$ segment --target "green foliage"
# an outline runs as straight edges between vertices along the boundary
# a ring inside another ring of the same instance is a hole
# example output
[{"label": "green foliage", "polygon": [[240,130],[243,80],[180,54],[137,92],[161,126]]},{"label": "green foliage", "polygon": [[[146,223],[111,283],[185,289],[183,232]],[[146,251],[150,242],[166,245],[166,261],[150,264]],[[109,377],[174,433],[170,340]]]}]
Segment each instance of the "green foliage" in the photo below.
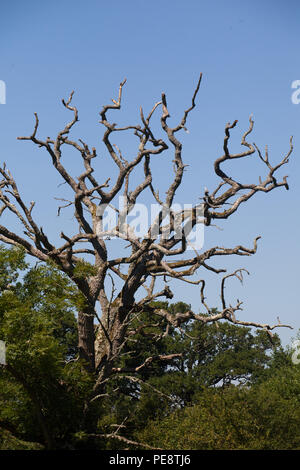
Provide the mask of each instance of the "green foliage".
[{"label": "green foliage", "polygon": [[1,430],[0,428],[0,450],[43,450],[43,446],[37,443],[24,441],[20,439],[17,439],[13,434],[6,430]]},{"label": "green foliage", "polygon": [[[119,432],[125,437],[165,449],[300,449],[300,366],[291,363],[291,350],[282,348],[278,336],[274,337],[273,350],[265,332],[256,331],[224,322],[216,324],[203,324],[191,321],[178,329],[171,328],[164,319],[148,310],[131,319],[126,344],[116,365],[125,371],[109,379],[104,396],[94,401],[89,413],[85,412],[86,399],[91,395],[95,377],[86,371],[78,359],[76,311],[84,306],[84,299],[75,286],[51,263],[30,267],[25,261],[24,252],[15,248],[7,249],[0,246],[0,338],[6,342],[8,365],[0,368],[0,449],[120,449],[127,445],[115,440],[93,438],[95,434],[111,434],[119,424]],[[191,309],[189,305],[182,303],[155,302],[152,306],[166,309],[173,314]],[[86,262],[75,267],[78,278],[93,275],[95,269]],[[160,361],[158,357],[175,353],[181,355],[169,361]],[[149,356],[153,357],[151,364],[143,365]]]},{"label": "green foliage", "polygon": [[[72,433],[78,430],[82,417],[85,396],[89,393],[92,386],[92,378],[88,376],[77,359],[77,329],[74,306],[77,293],[66,277],[49,264],[28,269],[23,278],[23,283],[18,282],[1,292],[0,299],[0,337],[6,344],[8,366],[0,369],[0,426],[4,448],[6,448],[11,434],[22,442],[36,442],[45,445],[45,432],[41,423],[41,419],[58,446],[71,439]],[[11,280],[17,281],[18,269],[25,269],[24,258],[14,250],[3,250],[1,252],[5,262],[2,269]]]},{"label": "green foliage", "polygon": [[205,388],[198,397],[197,404],[177,411],[161,420],[156,420],[148,424],[146,428],[135,434],[135,439],[166,449],[212,450],[249,449],[271,450],[286,449],[300,449],[300,367],[290,364],[289,368],[280,369],[273,377],[266,381],[249,387],[231,386],[223,388]]},{"label": "green foliage", "polygon": [[75,278],[85,278],[88,276],[92,276],[97,274],[97,271],[95,267],[90,263],[84,260],[79,260],[76,264],[75,268],[73,273]]},{"label": "green foliage", "polygon": [[[271,344],[266,333],[259,331],[255,333],[248,328],[243,328],[224,322],[217,324],[202,324],[198,322],[191,322],[180,330],[169,328],[169,334],[157,340],[167,328],[165,320],[148,313],[144,313],[132,322],[131,329],[139,331],[127,343],[128,357],[124,354],[119,366],[129,370],[143,364],[148,356],[177,353],[183,355],[166,363],[154,360],[150,367],[141,369],[138,376],[145,383],[135,382],[124,377],[114,382],[108,397],[104,399],[106,414],[99,423],[100,428],[105,422],[122,422],[126,418],[126,428],[125,435],[130,438],[154,420],[162,421],[167,417],[174,419],[173,411],[193,405],[205,390],[218,386],[227,386],[240,383],[246,385],[256,383],[265,372],[272,359],[271,352]],[[181,303],[169,305],[165,302],[156,302],[155,307],[168,309],[172,313],[189,310],[191,306]],[[118,396],[111,391],[118,386]],[[276,336],[273,341],[279,345],[279,340]]]},{"label": "green foliage", "polygon": [[16,282],[18,278],[20,270],[24,270],[28,266],[25,262],[25,255],[24,250],[16,248],[9,249],[9,250],[0,245],[0,292],[10,287],[11,283]]}]

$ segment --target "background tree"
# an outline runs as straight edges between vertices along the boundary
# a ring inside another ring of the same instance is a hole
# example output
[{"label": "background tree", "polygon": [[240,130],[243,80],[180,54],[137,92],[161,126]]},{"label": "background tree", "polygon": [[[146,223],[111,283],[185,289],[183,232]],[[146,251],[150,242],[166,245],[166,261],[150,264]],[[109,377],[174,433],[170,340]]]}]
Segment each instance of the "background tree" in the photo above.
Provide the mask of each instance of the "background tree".
[{"label": "background tree", "polygon": [[278,368],[274,374],[274,369],[269,369],[270,375],[267,379],[248,387],[244,387],[231,385],[224,388],[204,388],[195,401],[194,405],[172,413],[165,417],[148,422],[147,426],[137,432],[135,438],[165,449],[224,450],[236,449],[285,450],[295,450],[300,448],[300,435],[299,431],[300,417],[299,409],[300,373],[299,366],[292,364],[290,360],[288,367]]},{"label": "background tree", "polygon": [[[147,311],[176,329],[192,319],[206,324],[224,320],[234,324],[262,328],[270,334],[275,327],[286,326],[242,321],[238,320],[237,313],[241,308],[242,302],[238,300],[235,305],[229,305],[225,298],[225,284],[232,275],[242,280],[243,269],[224,276],[221,282],[221,304],[217,313],[207,305],[205,297],[205,280],[192,278],[199,269],[221,273],[226,271],[208,264],[215,257],[232,255],[249,256],[257,251],[257,236],[252,249],[241,245],[230,248],[215,246],[187,257],[188,235],[195,226],[202,224],[209,228],[215,220],[228,218],[237,211],[242,204],[259,192],[267,193],[278,187],[288,188],[286,176],[279,180],[276,172],[288,162],[293,149],[291,138],[289,150],[279,163],[273,166],[270,162],[267,149],[264,155],[257,146],[248,142],[247,138],[253,129],[254,122],[250,116],[248,130],[242,135],[241,144],[244,150],[233,154],[229,148],[230,131],[236,127],[237,121],[226,124],[222,155],[214,163],[214,172],[221,181],[213,191],[205,190],[200,217],[197,204],[191,209],[177,212],[172,209],[176,192],[182,182],[185,165],[182,158],[182,145],[178,138],[180,130],[186,130],[187,117],[194,108],[202,77],[201,75],[192,97],[191,106],[185,110],[179,123],[171,128],[168,123],[170,117],[164,92],[148,114],[140,110],[141,124],[121,127],[109,121],[108,112],[120,110],[124,81],[120,84],[118,97],[112,104],[104,106],[100,112],[101,122],[105,129],[103,139],[108,155],[116,165],[117,175],[115,181],[99,181],[94,174],[92,162],[97,156],[96,148],[90,146],[81,139],[74,141],[69,134],[78,120],[78,109],[72,105],[73,92],[63,104],[72,114],[72,120],[53,138],[41,139],[38,135],[39,120],[36,113],[34,130],[30,136],[18,138],[31,142],[47,152],[54,167],[72,192],[73,199],[64,200],[65,204],[58,209],[59,214],[64,206],[72,206],[78,227],[77,233],[69,235],[61,232],[62,245],[56,247],[33,216],[35,202],[26,203],[20,193],[16,182],[5,164],[0,170],[2,177],[0,184],[1,215],[2,221],[7,212],[14,214],[23,227],[21,234],[9,229],[6,224],[0,226],[0,240],[5,243],[23,248],[26,253],[43,262],[52,263],[76,285],[80,293],[77,306],[78,352],[95,382],[86,407],[86,415],[97,397],[102,397],[109,379],[115,375],[123,373],[123,368],[119,366],[119,359],[130,336],[132,340],[131,321]],[[204,315],[191,310],[172,312],[150,303],[160,297],[172,298],[173,294],[167,282],[173,279],[194,284],[200,287],[202,303],[206,310]],[[126,218],[134,209],[137,202],[146,191],[151,195],[160,207],[160,212],[144,238],[140,239],[126,222]],[[260,178],[258,184],[242,183],[225,173],[224,164],[240,159],[245,159],[256,152],[268,171],[264,179]],[[155,186],[151,171],[152,158],[160,158],[168,149],[173,152],[172,162],[174,171],[164,200]],[[136,156],[131,160],[112,142],[113,136],[132,131],[138,142]],[[118,211],[116,226],[108,230],[103,229],[103,209],[108,205],[113,206],[120,195],[124,197],[124,208]],[[84,169],[77,179],[63,164],[63,152],[66,147],[80,155]],[[154,356],[148,355],[143,362],[130,370],[133,375],[156,361],[170,361],[179,357],[179,353]],[[116,237],[127,246],[123,254],[117,257],[111,256],[108,248],[110,236]],[[160,126],[163,138],[157,136],[157,126],[150,125],[158,109],[161,109]],[[138,291],[146,288],[147,295],[138,301]],[[140,175],[139,168],[143,171],[143,178],[138,184],[134,172]],[[164,282],[161,288],[156,287],[158,279]],[[168,333],[167,325],[161,336]],[[112,284],[112,289],[107,287],[109,280]],[[169,220],[165,216],[166,212],[170,214]]]},{"label": "background tree", "polygon": [[[291,363],[291,351],[281,348],[279,339],[275,334],[272,346],[264,331],[252,332],[249,328],[224,322],[205,324],[195,321],[187,322],[179,328],[169,327],[167,336],[161,333],[168,325],[164,318],[157,318],[153,313],[145,312],[131,322],[128,332],[128,340],[115,366],[123,371],[109,381],[105,394],[93,400],[90,414],[86,414],[86,406],[94,385],[93,377],[82,368],[82,361],[78,360],[76,311],[80,293],[63,274],[52,265],[40,263],[31,268],[24,261],[24,250],[0,248],[0,269],[4,280],[0,293],[0,336],[6,341],[8,366],[0,368],[0,449],[58,449],[143,447],[180,448],[292,448],[297,442],[299,380],[298,367]],[[150,304],[155,308],[163,308],[171,314],[190,310],[190,306],[181,302],[174,304],[157,302]],[[172,362],[152,360],[147,367],[138,368],[151,354],[152,358],[166,357],[174,353],[179,355]],[[163,431],[170,426],[167,437]]]},{"label": "background tree", "polygon": [[[107,410],[99,422],[100,426],[109,426],[116,422],[127,422],[121,431],[125,436],[133,438],[138,429],[144,429],[148,421],[164,418],[175,410],[196,404],[200,394],[209,388],[222,388],[234,385],[250,386],[269,377],[274,369],[274,358],[280,354],[280,340],[276,334],[272,345],[264,331],[251,332],[250,328],[233,325],[224,322],[205,324],[193,321],[183,325],[181,329],[170,328],[168,334],[158,341],[164,326],[156,322],[155,315],[145,314],[132,323],[132,328],[138,327],[140,332],[132,336],[134,345],[128,339],[128,357],[125,350],[120,363],[123,373],[112,382],[110,391],[104,399]],[[134,377],[130,372],[143,363],[150,353],[154,357],[171,354],[172,351],[180,355],[170,363],[154,362],[147,367],[140,369]],[[177,311],[189,311],[190,306],[181,302],[169,305],[165,302],[156,302],[155,308],[163,308],[173,314]],[[290,366],[290,358],[282,351],[288,366]]]},{"label": "background tree", "polygon": [[[67,278],[51,265],[41,265],[29,269],[24,260],[24,250],[14,249],[8,250],[0,246],[0,269],[4,280],[9,281],[9,290],[7,282],[3,282],[0,292],[0,337],[5,341],[7,350],[7,366],[1,367],[0,376],[0,433],[5,440],[14,444],[19,448],[57,448],[72,443],[71,435],[80,430],[86,394],[91,393],[92,381],[77,360],[77,327],[75,315],[75,308],[78,294]],[[17,279],[21,269],[23,276],[22,282]]]}]

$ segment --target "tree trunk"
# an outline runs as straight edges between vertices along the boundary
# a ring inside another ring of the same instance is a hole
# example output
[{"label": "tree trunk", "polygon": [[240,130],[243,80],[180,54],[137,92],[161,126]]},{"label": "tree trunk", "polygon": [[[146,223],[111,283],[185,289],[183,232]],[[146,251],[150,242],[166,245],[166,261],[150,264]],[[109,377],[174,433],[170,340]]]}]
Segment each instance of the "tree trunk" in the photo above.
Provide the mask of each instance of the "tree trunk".
[{"label": "tree trunk", "polygon": [[94,312],[88,311],[84,312],[79,310],[78,315],[78,341],[79,357],[85,361],[87,370],[94,371],[95,367],[95,363],[94,330]]}]

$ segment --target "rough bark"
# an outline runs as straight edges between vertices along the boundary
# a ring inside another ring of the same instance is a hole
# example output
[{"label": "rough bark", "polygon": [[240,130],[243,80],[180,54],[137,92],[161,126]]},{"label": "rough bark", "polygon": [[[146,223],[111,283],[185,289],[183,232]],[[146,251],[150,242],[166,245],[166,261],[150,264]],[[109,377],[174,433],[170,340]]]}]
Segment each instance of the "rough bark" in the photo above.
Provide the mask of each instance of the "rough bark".
[{"label": "rough bark", "polygon": [[93,311],[88,312],[78,311],[78,343],[79,357],[84,361],[86,365],[88,370],[94,371],[95,367],[95,345],[94,324],[94,320],[95,316]]}]

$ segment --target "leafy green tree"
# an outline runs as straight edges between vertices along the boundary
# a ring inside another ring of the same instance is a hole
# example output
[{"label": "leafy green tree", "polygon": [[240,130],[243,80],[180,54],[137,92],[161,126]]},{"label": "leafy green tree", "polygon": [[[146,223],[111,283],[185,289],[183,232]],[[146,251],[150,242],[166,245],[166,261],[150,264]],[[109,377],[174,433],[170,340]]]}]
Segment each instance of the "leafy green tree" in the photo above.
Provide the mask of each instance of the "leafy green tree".
[{"label": "leafy green tree", "polygon": [[[77,328],[74,313],[74,304],[77,300],[77,292],[66,278],[51,265],[42,265],[29,269],[24,260],[24,253],[14,248],[9,250],[1,248],[0,255],[0,263],[3,280],[0,295],[0,338],[5,341],[7,352],[7,366],[1,368],[0,375],[1,386],[0,403],[0,428],[6,432],[6,443],[8,432],[21,441],[37,442],[48,448],[61,447],[66,442],[72,442],[71,435],[80,428],[82,420],[85,394],[89,392],[91,379],[77,360]],[[25,268],[28,268],[21,283],[18,279],[19,272]]]},{"label": "leafy green tree", "polygon": [[232,385],[224,388],[206,388],[198,396],[197,404],[177,411],[162,419],[154,420],[143,429],[135,434],[135,438],[165,449],[224,450],[234,449],[287,450],[300,449],[300,366],[289,363],[289,367],[277,369],[277,374],[265,381],[246,387]]}]

